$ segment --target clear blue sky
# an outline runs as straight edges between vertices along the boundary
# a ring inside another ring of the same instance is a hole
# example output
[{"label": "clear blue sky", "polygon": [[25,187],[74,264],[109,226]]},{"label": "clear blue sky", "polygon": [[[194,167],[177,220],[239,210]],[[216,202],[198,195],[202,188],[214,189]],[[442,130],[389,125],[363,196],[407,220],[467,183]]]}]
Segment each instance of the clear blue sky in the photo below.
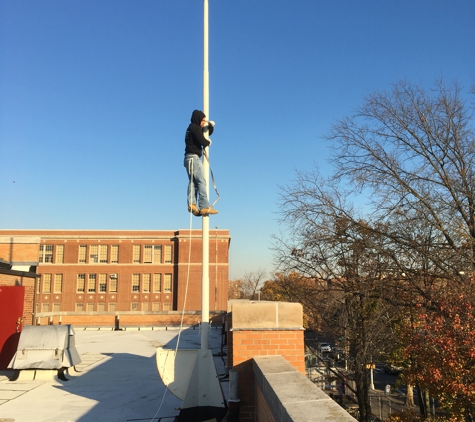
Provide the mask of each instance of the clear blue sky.
[{"label": "clear blue sky", "polygon": [[[0,0],[0,228],[22,229],[184,229],[191,225],[186,205],[187,176],[183,166],[184,134],[193,109],[202,107],[203,0]],[[429,87],[440,76],[449,82],[455,79],[468,90],[475,78],[475,0],[348,0],[344,1],[302,0],[209,0],[210,40],[210,116],[217,124],[210,153],[211,163],[221,197],[216,206],[220,214],[210,217],[210,226],[231,230],[230,278],[261,269],[272,272],[271,234],[279,234],[276,208],[281,186],[292,182],[295,170],[328,169],[328,143],[322,138],[335,120],[351,113],[363,100],[364,95],[378,89],[390,89],[391,84],[403,79]],[[193,228],[201,228],[201,218],[192,217]]]}]

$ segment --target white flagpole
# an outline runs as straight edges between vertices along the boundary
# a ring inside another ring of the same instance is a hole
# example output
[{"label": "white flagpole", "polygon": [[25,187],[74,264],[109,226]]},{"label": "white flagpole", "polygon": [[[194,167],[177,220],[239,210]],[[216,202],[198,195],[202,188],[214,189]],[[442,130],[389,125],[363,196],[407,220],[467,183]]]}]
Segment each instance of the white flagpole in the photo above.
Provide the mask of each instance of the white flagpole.
[{"label": "white flagpole", "polygon": [[[167,386],[176,380],[185,379],[184,384],[179,382],[175,386],[172,392],[183,400],[179,420],[194,420],[198,407],[205,408],[206,420],[221,415],[218,420],[222,420],[226,411],[225,399],[209,345],[209,216],[202,216],[202,282],[201,325],[201,349],[190,352],[196,352],[196,354],[185,353],[190,351],[177,350],[172,359],[167,360],[170,350],[165,349],[157,350],[157,364],[162,381],[169,375],[168,382],[163,381]],[[204,61],[203,84],[203,111],[209,120],[209,83],[208,60],[208,0],[204,0]],[[209,163],[205,156],[203,163],[207,194],[209,199]],[[204,150],[209,156],[209,147]],[[205,131],[204,136],[210,135]],[[190,360],[195,357],[194,363]],[[191,362],[191,366],[185,364]]]},{"label": "white flagpole", "polygon": [[[209,216],[202,216],[202,298],[201,321],[201,349],[206,351],[209,347]],[[204,0],[204,50],[203,91],[203,110],[208,120],[210,119],[209,112],[209,80],[208,57],[208,0]],[[203,165],[206,183],[206,189],[209,200],[209,147],[205,148],[208,159],[204,159]],[[209,136],[207,132],[205,136]]]}]

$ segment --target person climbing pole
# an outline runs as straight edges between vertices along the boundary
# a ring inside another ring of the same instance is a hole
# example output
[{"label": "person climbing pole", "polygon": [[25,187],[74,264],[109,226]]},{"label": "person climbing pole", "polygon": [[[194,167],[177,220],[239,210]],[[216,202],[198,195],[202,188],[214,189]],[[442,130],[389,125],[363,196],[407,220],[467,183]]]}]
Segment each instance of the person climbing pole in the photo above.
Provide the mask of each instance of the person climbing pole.
[{"label": "person climbing pole", "polygon": [[203,153],[203,149],[211,145],[211,140],[206,138],[203,133],[207,130],[209,135],[213,134],[215,122],[206,120],[206,116],[201,110],[194,110],[191,117],[191,122],[188,127],[185,136],[185,150],[184,165],[188,175],[189,181],[187,193],[188,211],[192,213],[196,216],[206,216],[212,214],[218,214],[217,210],[213,209],[209,202],[206,189],[206,181],[201,157]]}]

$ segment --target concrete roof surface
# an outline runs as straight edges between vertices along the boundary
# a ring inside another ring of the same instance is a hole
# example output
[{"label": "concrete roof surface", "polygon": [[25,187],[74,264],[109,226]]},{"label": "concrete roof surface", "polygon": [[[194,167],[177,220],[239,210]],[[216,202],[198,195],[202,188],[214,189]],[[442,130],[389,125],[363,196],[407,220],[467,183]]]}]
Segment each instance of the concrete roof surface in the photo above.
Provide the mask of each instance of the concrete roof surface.
[{"label": "concrete roof surface", "polygon": [[[121,331],[75,328],[75,338],[76,348],[82,360],[81,364],[75,366],[77,371],[70,370],[66,382],[57,378],[29,380],[22,376],[15,381],[9,381],[13,371],[0,371],[0,421],[17,422],[144,422],[151,421],[172,422],[178,414],[182,401],[167,391],[157,371],[155,354],[158,347],[175,348],[179,332],[179,329],[128,329]],[[225,357],[216,356],[221,350],[221,328],[212,328],[209,337],[210,348],[214,356],[217,374],[221,377],[225,372]],[[181,331],[179,349],[200,349],[201,339],[199,329],[188,328]],[[227,377],[221,384],[225,398],[228,394]]]}]

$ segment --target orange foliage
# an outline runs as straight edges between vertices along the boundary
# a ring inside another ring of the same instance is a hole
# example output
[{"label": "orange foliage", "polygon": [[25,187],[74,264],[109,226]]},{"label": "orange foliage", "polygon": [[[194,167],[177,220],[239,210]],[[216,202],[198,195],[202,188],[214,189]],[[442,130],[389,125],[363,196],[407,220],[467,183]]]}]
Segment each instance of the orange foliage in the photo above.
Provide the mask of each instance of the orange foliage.
[{"label": "orange foliage", "polygon": [[448,410],[451,415],[462,418],[474,413],[475,407],[475,310],[473,298],[464,293],[452,294],[443,291],[444,298],[438,301],[438,305],[433,305],[428,309],[421,306],[417,320],[407,332],[408,344],[404,351],[406,357],[412,360],[413,364],[408,371],[408,375],[415,379],[420,386],[430,392],[433,396],[438,398],[441,406]]}]

